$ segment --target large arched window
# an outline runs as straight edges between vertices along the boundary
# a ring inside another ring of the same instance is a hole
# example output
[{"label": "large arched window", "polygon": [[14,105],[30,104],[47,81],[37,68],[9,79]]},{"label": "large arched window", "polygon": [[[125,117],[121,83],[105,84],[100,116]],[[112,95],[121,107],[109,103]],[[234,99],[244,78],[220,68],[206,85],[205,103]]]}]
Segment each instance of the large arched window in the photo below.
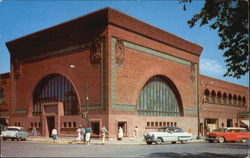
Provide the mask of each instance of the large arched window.
[{"label": "large arched window", "polygon": [[61,75],[57,74],[51,74],[42,79],[38,84],[35,89],[33,93],[33,116],[37,116],[41,115],[41,105],[44,103],[63,102],[64,106],[64,114],[67,115],[78,115],[79,113],[79,107],[78,98],[76,94],[75,88],[72,85],[68,79]]},{"label": "large arched window", "polygon": [[170,80],[169,81],[166,77],[160,76],[154,76],[146,83],[141,92],[139,97],[138,104],[138,113],[139,115],[160,116],[180,116],[182,112],[181,113],[182,109],[180,103],[177,98],[180,98],[175,89],[177,89],[173,85]]}]

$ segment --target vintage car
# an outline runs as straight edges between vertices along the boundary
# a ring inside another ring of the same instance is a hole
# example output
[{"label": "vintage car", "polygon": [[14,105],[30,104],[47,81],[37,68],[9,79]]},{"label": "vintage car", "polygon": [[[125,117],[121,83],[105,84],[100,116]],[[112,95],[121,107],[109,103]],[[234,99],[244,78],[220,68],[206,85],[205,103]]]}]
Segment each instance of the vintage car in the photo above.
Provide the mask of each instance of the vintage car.
[{"label": "vintage car", "polygon": [[192,134],[190,133],[184,132],[183,129],[176,127],[161,127],[163,128],[159,128],[157,132],[150,132],[146,134],[144,134],[144,139],[148,145],[152,144],[153,142],[157,144],[160,144],[164,142],[172,142],[170,143],[174,144],[179,141],[180,142],[183,144],[188,142],[187,141],[192,139]]},{"label": "vintage car", "polygon": [[249,130],[248,132],[246,128],[230,127],[226,127],[228,128],[222,128],[216,129],[211,132],[209,132],[205,140],[211,143],[215,142],[216,141],[220,143],[222,143],[232,141],[240,141],[244,143],[245,142],[249,139],[250,135]]},{"label": "vintage car", "polygon": [[5,142],[6,139],[11,139],[12,141],[16,139],[17,141],[22,140],[26,140],[28,136],[28,133],[24,131],[24,128],[15,126],[10,126],[6,128],[8,129],[2,132],[2,138]]}]

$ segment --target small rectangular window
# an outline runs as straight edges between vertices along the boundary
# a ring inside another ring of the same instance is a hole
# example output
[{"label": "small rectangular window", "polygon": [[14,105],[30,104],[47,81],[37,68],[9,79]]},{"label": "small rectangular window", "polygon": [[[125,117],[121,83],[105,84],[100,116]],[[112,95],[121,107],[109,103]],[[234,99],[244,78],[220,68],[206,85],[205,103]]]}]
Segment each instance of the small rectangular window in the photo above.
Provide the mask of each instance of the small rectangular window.
[{"label": "small rectangular window", "polygon": [[175,128],[177,125],[177,123],[175,121],[174,124]]},{"label": "small rectangular window", "polygon": [[67,123],[65,121],[64,123],[64,128],[68,127],[67,126]]},{"label": "small rectangular window", "polygon": [[170,125],[170,123],[168,121],[167,124],[168,128]]},{"label": "small rectangular window", "polygon": [[37,123],[35,123],[35,127],[37,127]]},{"label": "small rectangular window", "polygon": [[21,127],[20,121],[19,123],[18,121],[18,126]]},{"label": "small rectangular window", "polygon": [[71,128],[72,126],[71,122],[68,122],[68,127]]},{"label": "small rectangular window", "polygon": [[73,122],[73,126],[75,129],[76,125],[76,122]]},{"label": "small rectangular window", "polygon": [[163,126],[165,127],[166,126],[166,122],[163,122]]},{"label": "small rectangular window", "polygon": [[147,122],[147,127],[150,127],[150,122]]},{"label": "small rectangular window", "polygon": [[154,127],[154,122],[151,122],[151,127]]},{"label": "small rectangular window", "polygon": [[41,123],[39,121],[39,128],[41,128]]},{"label": "small rectangular window", "polygon": [[158,127],[158,122],[155,122],[155,126]]},{"label": "small rectangular window", "polygon": [[33,128],[33,123],[31,123],[31,128]]}]

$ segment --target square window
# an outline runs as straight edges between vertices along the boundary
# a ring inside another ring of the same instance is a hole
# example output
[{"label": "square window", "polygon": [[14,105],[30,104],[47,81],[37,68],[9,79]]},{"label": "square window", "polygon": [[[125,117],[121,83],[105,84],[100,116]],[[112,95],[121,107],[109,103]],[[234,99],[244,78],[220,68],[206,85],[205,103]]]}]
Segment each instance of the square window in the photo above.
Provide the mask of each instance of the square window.
[{"label": "square window", "polygon": [[154,122],[151,122],[151,127],[154,127]]}]

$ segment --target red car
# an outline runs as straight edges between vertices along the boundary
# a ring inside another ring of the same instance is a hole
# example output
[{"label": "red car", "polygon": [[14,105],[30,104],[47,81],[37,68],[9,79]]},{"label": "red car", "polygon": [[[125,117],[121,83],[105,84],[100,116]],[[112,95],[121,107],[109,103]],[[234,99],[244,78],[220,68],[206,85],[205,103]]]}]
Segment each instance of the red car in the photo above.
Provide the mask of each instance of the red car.
[{"label": "red car", "polygon": [[246,128],[230,127],[226,127],[228,128],[224,128],[216,129],[209,133],[208,134],[205,140],[211,143],[215,142],[213,141],[218,141],[219,143],[223,143],[227,141],[240,141],[244,143],[245,142],[250,138],[250,135],[249,130],[248,132]]}]

